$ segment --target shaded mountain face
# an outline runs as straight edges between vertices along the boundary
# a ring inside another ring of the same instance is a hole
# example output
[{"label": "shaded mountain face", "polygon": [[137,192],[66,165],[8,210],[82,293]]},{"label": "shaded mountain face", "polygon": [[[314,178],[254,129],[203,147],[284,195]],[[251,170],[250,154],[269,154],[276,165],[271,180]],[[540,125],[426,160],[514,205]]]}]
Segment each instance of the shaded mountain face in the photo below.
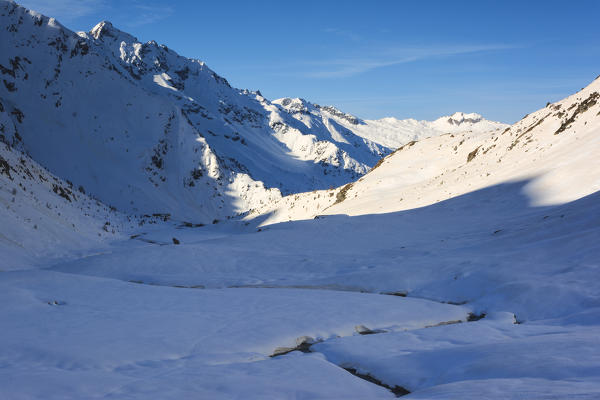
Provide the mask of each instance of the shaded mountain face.
[{"label": "shaded mountain face", "polygon": [[[137,227],[140,221],[125,216],[86,195],[85,190],[52,174],[25,154],[4,143],[0,143],[0,222],[0,253],[2,257],[0,269],[4,270],[34,265],[43,262],[72,257],[102,246],[109,242],[123,237],[121,232]],[[152,223],[156,222],[157,218],[152,218]]]}]

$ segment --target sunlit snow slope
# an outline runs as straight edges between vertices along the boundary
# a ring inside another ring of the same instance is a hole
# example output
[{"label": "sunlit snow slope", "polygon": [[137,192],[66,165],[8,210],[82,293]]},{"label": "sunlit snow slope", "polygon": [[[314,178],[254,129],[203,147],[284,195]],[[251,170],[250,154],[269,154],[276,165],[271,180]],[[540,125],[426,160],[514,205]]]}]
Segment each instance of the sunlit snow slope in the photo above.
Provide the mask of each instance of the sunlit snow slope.
[{"label": "sunlit snow slope", "polygon": [[327,213],[347,213],[352,215],[395,211],[424,206],[455,197],[486,187],[502,183],[527,180],[523,192],[534,206],[553,205],[575,200],[600,190],[600,78],[576,94],[528,115],[522,120],[505,130],[476,134],[471,133],[451,134],[407,144],[388,157],[376,168],[345,190],[345,201],[327,210]]}]

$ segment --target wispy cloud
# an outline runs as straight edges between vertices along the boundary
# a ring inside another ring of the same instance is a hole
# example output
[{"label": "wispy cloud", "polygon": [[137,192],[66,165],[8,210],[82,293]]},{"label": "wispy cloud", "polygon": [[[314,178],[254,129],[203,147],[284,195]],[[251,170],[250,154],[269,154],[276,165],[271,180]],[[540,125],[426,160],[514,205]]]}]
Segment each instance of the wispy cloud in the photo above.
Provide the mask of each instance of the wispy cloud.
[{"label": "wispy cloud", "polygon": [[62,20],[71,20],[92,14],[96,12],[107,5],[104,0],[20,0],[19,3],[23,6],[51,17],[56,17]]},{"label": "wispy cloud", "polygon": [[323,30],[323,32],[331,34],[356,42],[358,42],[362,40],[361,36],[353,32],[346,30],[335,28],[327,28]]},{"label": "wispy cloud", "polygon": [[30,9],[34,10],[51,17],[55,17],[62,21],[67,22],[90,15],[97,14],[99,18],[103,19],[108,18],[113,18],[126,26],[135,27],[153,23],[169,17],[175,12],[174,8],[167,4],[162,2],[158,3],[153,3],[146,1],[136,1],[124,2],[117,7],[116,3],[109,0],[19,0],[20,4]]},{"label": "wispy cloud", "polygon": [[136,2],[133,6],[135,15],[128,23],[127,25],[132,26],[139,26],[154,23],[169,17],[174,13],[174,9],[170,6],[166,5],[157,5],[141,4]]},{"label": "wispy cloud", "polygon": [[349,77],[378,68],[391,66],[408,63],[431,58],[455,56],[473,53],[510,49],[518,47],[513,45],[465,45],[443,46],[412,48],[390,48],[379,51],[375,54],[366,57],[344,58],[303,62],[306,67],[303,73],[304,76],[315,78],[342,78]]}]

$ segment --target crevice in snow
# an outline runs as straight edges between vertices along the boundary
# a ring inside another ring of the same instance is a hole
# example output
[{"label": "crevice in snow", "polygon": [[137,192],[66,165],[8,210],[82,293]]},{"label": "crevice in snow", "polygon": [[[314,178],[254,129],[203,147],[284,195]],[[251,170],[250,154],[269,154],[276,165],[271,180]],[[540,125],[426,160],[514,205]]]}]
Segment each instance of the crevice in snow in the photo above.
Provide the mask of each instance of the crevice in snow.
[{"label": "crevice in snow", "polygon": [[400,397],[412,393],[405,388],[401,386],[395,385],[394,386],[388,385],[374,377],[368,373],[363,373],[359,372],[356,368],[348,367],[341,367],[346,371],[355,376],[362,379],[374,384],[385,388],[391,391],[396,397]]},{"label": "crevice in snow", "polygon": [[296,339],[296,345],[293,347],[277,347],[274,351],[270,358],[276,357],[290,353],[294,351],[299,351],[303,353],[308,353],[312,352],[311,347],[314,344],[323,342],[323,340],[316,340],[309,336],[302,336]]},{"label": "crevice in snow", "polygon": [[145,282],[141,280],[137,280],[133,279],[134,280],[128,280],[127,282],[136,284],[152,286],[167,287],[177,288],[192,289],[205,289],[205,285],[187,285],[175,284],[169,285],[151,282]]}]

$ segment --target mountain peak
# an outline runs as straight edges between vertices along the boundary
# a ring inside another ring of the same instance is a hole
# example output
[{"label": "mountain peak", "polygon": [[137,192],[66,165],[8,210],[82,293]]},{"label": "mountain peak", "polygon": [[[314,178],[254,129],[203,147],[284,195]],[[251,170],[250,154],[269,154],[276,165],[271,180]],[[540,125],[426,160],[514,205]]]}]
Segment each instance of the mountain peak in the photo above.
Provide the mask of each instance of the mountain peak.
[{"label": "mountain peak", "polygon": [[295,113],[309,113],[310,109],[314,109],[314,105],[313,105],[304,99],[300,98],[291,98],[287,97],[285,98],[277,99],[273,101],[274,104],[278,104],[282,106],[282,107],[290,112]]},{"label": "mountain peak", "polygon": [[482,132],[504,128],[508,125],[502,123],[488,120],[481,115],[476,113],[455,112],[454,114],[441,117],[430,123],[432,127],[444,132],[473,131]]},{"label": "mountain peak", "polygon": [[456,112],[450,116],[442,117],[437,120],[444,120],[451,125],[459,125],[463,123],[474,123],[479,122],[484,119],[480,114],[474,113],[470,113]]},{"label": "mountain peak", "polygon": [[322,106],[308,101],[302,98],[281,98],[273,101],[273,103],[281,105],[284,108],[293,113],[307,113],[311,111],[317,112],[322,111],[326,112],[336,117],[343,119],[352,124],[355,125],[359,124],[361,120],[354,116],[343,112],[333,106]]},{"label": "mountain peak", "polygon": [[133,37],[133,36],[114,27],[114,25],[109,21],[104,20],[95,25],[90,32],[90,35],[95,39],[102,39],[111,38],[114,40],[120,40],[128,42],[138,42],[137,38]]}]

